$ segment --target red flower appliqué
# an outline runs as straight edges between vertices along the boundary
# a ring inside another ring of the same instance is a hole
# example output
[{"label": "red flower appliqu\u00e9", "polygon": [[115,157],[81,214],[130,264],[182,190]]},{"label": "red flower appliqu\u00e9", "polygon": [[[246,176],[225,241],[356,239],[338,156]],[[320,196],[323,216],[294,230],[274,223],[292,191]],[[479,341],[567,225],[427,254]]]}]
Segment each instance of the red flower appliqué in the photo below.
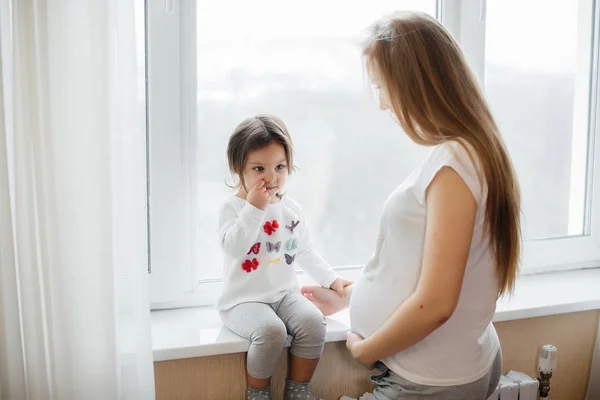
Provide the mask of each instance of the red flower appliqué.
[{"label": "red flower appliqu\u00e9", "polygon": [[272,235],[279,227],[278,221],[274,220],[271,222],[266,222],[264,226],[264,230],[267,235]]},{"label": "red flower appliqu\u00e9", "polygon": [[246,261],[242,264],[242,269],[243,269],[248,273],[249,273],[253,270],[256,270],[259,264],[259,263],[256,258],[253,258],[252,261],[248,260],[244,260]]}]

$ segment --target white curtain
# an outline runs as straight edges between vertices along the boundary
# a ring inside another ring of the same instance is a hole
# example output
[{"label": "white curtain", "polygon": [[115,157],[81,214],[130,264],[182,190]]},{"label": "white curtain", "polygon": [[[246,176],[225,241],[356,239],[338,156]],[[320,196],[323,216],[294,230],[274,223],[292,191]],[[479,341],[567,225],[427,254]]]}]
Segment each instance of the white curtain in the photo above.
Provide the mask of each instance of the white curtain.
[{"label": "white curtain", "polygon": [[5,400],[133,399],[140,400],[154,398],[154,387],[147,286],[147,273],[145,113],[143,79],[143,50],[139,52],[140,13],[136,14],[136,7],[143,7],[143,0],[0,0],[0,399]]}]

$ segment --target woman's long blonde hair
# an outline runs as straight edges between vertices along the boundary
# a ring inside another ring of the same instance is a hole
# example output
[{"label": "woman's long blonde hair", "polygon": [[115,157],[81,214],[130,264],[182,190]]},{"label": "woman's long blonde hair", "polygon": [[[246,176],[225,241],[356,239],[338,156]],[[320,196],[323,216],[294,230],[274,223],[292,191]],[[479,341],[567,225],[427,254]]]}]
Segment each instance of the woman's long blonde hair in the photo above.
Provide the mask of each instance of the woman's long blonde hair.
[{"label": "woman's long blonde hair", "polygon": [[487,200],[485,212],[485,224],[490,236],[490,244],[495,255],[500,281],[499,295],[512,292],[519,264],[521,244],[520,207],[520,191],[514,168],[498,129],[474,75],[471,71],[458,44],[438,21],[424,13],[394,13],[375,22],[368,29],[368,38],[362,50],[369,73],[377,71],[381,84],[388,93],[390,106],[403,129],[413,141],[421,145],[432,146],[451,140],[457,141],[467,149],[472,148],[482,169],[487,187]]}]

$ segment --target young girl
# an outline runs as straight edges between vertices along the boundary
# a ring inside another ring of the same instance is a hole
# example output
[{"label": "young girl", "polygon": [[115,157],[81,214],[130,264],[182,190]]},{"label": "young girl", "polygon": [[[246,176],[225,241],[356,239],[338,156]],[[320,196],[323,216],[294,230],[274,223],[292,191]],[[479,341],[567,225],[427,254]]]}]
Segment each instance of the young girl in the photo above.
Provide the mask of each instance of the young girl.
[{"label": "young girl", "polygon": [[347,347],[358,362],[368,366],[375,364],[383,373],[371,378],[377,387],[372,394],[366,394],[360,399],[439,399],[484,400],[493,392],[500,378],[502,366],[500,343],[492,323],[497,297],[513,289],[520,253],[520,193],[513,166],[497,127],[475,78],[469,69],[460,48],[443,26],[432,17],[421,13],[403,13],[390,16],[374,23],[363,52],[371,81],[379,92],[380,109],[392,111],[406,134],[418,144],[432,147],[430,154],[410,176],[392,192],[385,203],[374,255],[367,263],[355,285],[348,287],[345,301],[332,291],[315,287],[303,287],[303,293],[328,315],[350,304],[351,331],[347,335]]},{"label": "young girl", "polygon": [[223,323],[235,333],[251,341],[247,357],[248,400],[271,399],[270,379],[284,346],[288,333],[292,336],[289,378],[286,382],[285,399],[316,399],[309,390],[308,385],[323,350],[326,329],[323,315],[313,304],[301,295],[295,275],[296,263],[321,285],[334,290],[343,296],[343,288],[352,283],[338,277],[313,247],[306,219],[299,205],[284,194],[286,181],[293,168],[293,150],[291,138],[284,123],[275,116],[260,115],[247,119],[239,124],[229,139],[227,154],[230,171],[239,178],[236,194],[227,198],[221,210],[219,223],[222,247],[225,254],[224,283],[223,291],[217,303]]}]

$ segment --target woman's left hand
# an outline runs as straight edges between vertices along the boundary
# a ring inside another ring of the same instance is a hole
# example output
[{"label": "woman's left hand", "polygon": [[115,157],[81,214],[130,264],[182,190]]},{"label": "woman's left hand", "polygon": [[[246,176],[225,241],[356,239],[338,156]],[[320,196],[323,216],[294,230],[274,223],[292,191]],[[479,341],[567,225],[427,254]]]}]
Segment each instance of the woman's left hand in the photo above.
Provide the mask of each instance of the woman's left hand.
[{"label": "woman's left hand", "polygon": [[348,331],[346,334],[346,347],[351,353],[354,359],[360,364],[369,369],[373,369],[375,361],[369,360],[367,356],[364,353],[364,338],[354,332]]}]

